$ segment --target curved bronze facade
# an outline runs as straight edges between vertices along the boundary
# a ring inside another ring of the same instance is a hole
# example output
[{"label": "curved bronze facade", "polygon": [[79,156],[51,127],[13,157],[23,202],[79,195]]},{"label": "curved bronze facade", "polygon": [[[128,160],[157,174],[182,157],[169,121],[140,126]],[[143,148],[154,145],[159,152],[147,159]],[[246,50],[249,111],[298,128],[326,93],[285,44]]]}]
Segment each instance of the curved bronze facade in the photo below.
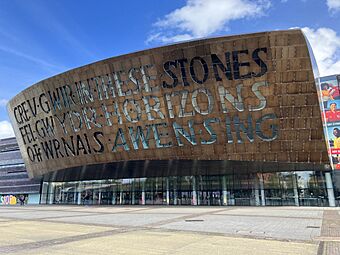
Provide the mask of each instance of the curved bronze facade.
[{"label": "curved bronze facade", "polygon": [[89,165],[98,166],[118,162],[120,167],[127,161],[146,162],[153,160],[191,160],[193,166],[196,161],[271,162],[329,164],[312,65],[306,41],[300,30],[289,30],[223,37],[189,42],[147,50],[104,60],[68,71],[40,82],[23,91],[10,101],[8,109],[26,166],[31,176],[36,176],[62,169],[74,169]]}]

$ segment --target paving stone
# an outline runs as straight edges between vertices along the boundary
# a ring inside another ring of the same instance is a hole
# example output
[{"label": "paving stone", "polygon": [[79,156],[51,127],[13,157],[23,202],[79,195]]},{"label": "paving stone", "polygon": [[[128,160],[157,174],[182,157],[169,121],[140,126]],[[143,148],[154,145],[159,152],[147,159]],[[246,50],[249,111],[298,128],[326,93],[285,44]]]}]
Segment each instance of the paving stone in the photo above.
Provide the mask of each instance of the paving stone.
[{"label": "paving stone", "polygon": [[252,207],[173,207],[159,206],[155,207],[147,206],[115,206],[107,207],[85,206],[61,206],[52,206],[0,207],[0,254],[136,254],[261,254],[316,254],[320,255],[339,254],[340,245],[340,221],[339,208],[334,208]]}]

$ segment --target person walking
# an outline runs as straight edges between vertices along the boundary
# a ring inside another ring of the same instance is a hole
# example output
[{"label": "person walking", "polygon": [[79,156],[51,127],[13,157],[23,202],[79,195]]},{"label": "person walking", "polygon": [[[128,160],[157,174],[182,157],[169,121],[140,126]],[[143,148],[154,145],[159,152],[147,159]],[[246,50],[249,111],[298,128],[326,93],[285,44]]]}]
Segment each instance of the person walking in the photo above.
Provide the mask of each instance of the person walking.
[{"label": "person walking", "polygon": [[25,203],[25,196],[24,195],[20,195],[19,197],[20,205],[22,205],[22,207]]}]

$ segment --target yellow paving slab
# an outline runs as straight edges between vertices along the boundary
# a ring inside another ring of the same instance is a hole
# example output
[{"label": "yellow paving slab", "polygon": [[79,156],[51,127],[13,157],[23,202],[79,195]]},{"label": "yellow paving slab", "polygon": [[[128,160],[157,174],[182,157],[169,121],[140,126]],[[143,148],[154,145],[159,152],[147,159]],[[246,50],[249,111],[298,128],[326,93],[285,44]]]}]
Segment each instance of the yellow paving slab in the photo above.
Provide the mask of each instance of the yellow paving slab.
[{"label": "yellow paving slab", "polygon": [[15,245],[39,241],[42,241],[60,238],[79,235],[99,232],[103,231],[112,230],[112,227],[103,227],[78,225],[61,223],[54,223],[43,221],[39,222],[39,221],[11,220],[0,218],[0,247],[11,245]]},{"label": "yellow paving slab", "polygon": [[172,232],[146,231],[131,231],[133,232],[122,233],[98,238],[86,239],[79,241],[27,251],[23,252],[26,254],[45,254],[68,255],[79,254],[90,255],[94,254],[98,255],[111,254],[188,254],[202,255],[211,254],[229,254],[236,255],[240,254],[263,255],[285,255],[289,254],[296,255],[308,255],[317,253],[317,244],[304,243],[284,242],[279,241],[229,237],[213,235],[206,235],[194,233]]}]

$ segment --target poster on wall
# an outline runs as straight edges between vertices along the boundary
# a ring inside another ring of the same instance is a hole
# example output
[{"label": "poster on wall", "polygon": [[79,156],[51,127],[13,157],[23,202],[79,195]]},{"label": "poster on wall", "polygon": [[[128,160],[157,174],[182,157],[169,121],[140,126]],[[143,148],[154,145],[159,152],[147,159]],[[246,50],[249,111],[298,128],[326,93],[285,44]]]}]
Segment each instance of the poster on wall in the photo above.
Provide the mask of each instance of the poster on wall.
[{"label": "poster on wall", "polygon": [[332,164],[332,169],[340,170],[340,75],[334,75],[321,78],[320,88],[321,100],[322,117],[325,128],[326,138],[328,141],[329,156]]},{"label": "poster on wall", "polygon": [[0,205],[15,205],[17,204],[17,200],[16,196],[12,195],[0,195]]}]

